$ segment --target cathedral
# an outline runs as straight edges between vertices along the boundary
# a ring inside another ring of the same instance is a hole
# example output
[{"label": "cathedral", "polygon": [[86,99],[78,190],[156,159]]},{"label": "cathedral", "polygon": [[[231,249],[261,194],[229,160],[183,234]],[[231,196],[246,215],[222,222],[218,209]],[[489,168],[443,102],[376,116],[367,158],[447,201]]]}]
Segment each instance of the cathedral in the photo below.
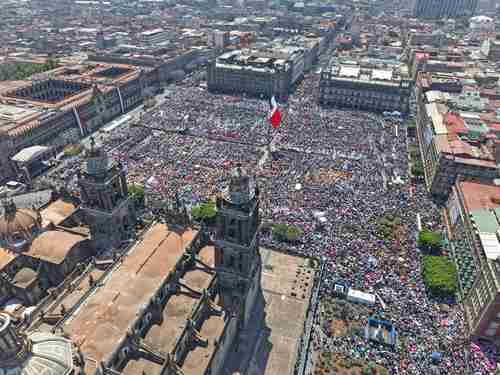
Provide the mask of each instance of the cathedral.
[{"label": "cathedral", "polygon": [[6,201],[3,206],[3,213],[0,217],[0,303],[13,299],[25,307],[34,306],[46,295],[48,290],[62,282],[68,275],[74,271],[78,264],[84,262],[95,254],[91,241],[85,235],[61,226],[57,226],[52,222],[44,222],[45,211],[43,217],[40,210],[23,208],[18,208],[13,201]]},{"label": "cathedral", "polygon": [[[27,322],[20,317],[0,312],[0,349],[0,374],[30,374],[34,366],[53,375],[146,375],[209,375],[247,373],[252,374],[293,374],[302,348],[301,342],[309,313],[309,302],[315,283],[315,273],[306,258],[260,248],[258,234],[260,226],[259,205],[259,189],[254,178],[239,165],[229,173],[227,186],[216,198],[216,231],[197,230],[177,222],[173,226],[154,221],[98,279],[79,278],[51,304],[51,311],[62,311],[53,321],[37,310]],[[85,167],[79,178],[82,203],[80,208],[83,219],[90,227],[89,241],[95,244],[96,250],[116,246],[131,233],[135,217],[128,200],[124,171],[119,165],[110,165],[104,153],[92,142]],[[40,358],[48,359],[42,364],[38,363]],[[30,237],[39,229],[32,228]]]},{"label": "cathedral", "polygon": [[89,259],[95,256],[101,251],[119,247],[123,241],[132,237],[135,230],[135,212],[128,195],[125,172],[121,166],[110,163],[106,154],[92,142],[91,147],[88,151],[79,179],[82,201],[78,207],[74,205],[72,197],[61,197],[52,202],[46,207],[39,209],[18,207],[13,200],[4,201],[0,218],[0,303],[11,300],[26,307],[35,306],[47,293],[49,289],[58,285],[77,269],[81,265],[85,266]]}]

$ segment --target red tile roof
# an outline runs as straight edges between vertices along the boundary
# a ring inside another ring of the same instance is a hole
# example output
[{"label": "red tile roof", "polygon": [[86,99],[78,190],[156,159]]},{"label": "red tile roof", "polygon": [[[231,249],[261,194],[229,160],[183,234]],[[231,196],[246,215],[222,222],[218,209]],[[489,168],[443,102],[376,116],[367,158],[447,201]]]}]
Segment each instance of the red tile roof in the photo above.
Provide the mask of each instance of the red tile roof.
[{"label": "red tile roof", "polygon": [[465,123],[463,119],[459,116],[453,113],[449,112],[445,115],[444,120],[444,122],[448,130],[448,132],[453,133],[467,134],[469,130],[465,127]]},{"label": "red tile roof", "polygon": [[466,207],[471,211],[481,209],[487,209],[500,208],[500,204],[496,203],[492,198],[500,198],[500,186],[489,185],[477,182],[471,181],[465,181],[459,183],[460,189],[464,197]]}]

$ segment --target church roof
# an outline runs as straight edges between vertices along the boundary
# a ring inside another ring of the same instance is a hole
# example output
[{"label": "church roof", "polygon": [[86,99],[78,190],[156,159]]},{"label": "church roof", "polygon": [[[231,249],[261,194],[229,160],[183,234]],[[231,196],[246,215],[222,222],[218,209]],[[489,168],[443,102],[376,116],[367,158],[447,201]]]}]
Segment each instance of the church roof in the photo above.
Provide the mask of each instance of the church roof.
[{"label": "church roof", "polygon": [[13,279],[13,284],[19,287],[25,287],[29,285],[33,280],[37,278],[37,272],[30,268],[24,267],[23,266],[16,274]]},{"label": "church roof", "polygon": [[44,222],[50,222],[56,225],[60,224],[74,213],[76,209],[75,205],[73,203],[64,201],[63,199],[58,199],[58,200],[50,204],[41,211],[41,215]]},{"label": "church roof", "polygon": [[7,249],[1,248],[0,249],[0,270],[2,269],[12,261],[17,258],[18,254],[14,252]]},{"label": "church roof", "polygon": [[34,239],[28,252],[27,253],[29,256],[53,263],[58,264],[63,262],[71,249],[81,242],[86,240],[86,238],[82,236],[63,231],[52,230],[44,232]]},{"label": "church roof", "polygon": [[35,227],[42,225],[39,220],[38,214],[35,210],[24,208],[17,209],[15,206],[13,210],[10,214],[6,213],[0,217],[0,237],[5,238],[10,236],[15,233],[20,232],[24,233],[29,232]]}]

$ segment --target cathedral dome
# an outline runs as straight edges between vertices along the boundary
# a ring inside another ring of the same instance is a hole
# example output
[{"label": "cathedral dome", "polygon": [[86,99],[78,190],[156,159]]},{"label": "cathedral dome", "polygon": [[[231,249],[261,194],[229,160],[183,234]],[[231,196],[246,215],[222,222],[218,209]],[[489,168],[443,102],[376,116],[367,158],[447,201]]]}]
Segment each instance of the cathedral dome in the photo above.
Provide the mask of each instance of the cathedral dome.
[{"label": "cathedral dome", "polygon": [[41,217],[38,212],[32,209],[17,208],[13,201],[11,201],[4,204],[4,210],[3,214],[0,218],[0,239],[6,242],[8,246],[21,247],[27,243],[30,242],[34,235],[41,227],[42,222]]},{"label": "cathedral dome", "polygon": [[0,313],[0,375],[8,375],[12,374],[19,375],[44,374],[51,375],[69,375],[74,373],[73,354],[71,342],[62,337],[57,336],[45,333],[33,333],[26,335],[22,335],[14,328],[9,315],[4,313]]}]

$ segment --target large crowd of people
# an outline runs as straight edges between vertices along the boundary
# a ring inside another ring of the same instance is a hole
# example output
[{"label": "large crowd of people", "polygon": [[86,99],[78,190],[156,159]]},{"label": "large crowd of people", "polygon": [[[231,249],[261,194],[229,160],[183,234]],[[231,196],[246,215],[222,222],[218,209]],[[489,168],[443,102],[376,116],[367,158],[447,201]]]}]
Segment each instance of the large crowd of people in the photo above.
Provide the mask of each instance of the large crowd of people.
[{"label": "large crowd of people", "polygon": [[[367,342],[359,335],[354,334],[341,337],[331,337],[321,332],[323,326],[318,315],[313,337],[315,351],[326,350],[375,362],[383,366],[392,374],[488,374],[494,367],[495,351],[465,340],[461,308],[453,301],[436,301],[427,295],[421,276],[421,255],[416,245],[417,213],[427,228],[438,227],[438,212],[421,185],[413,183],[409,175],[408,156],[408,141],[404,124],[367,112],[320,107],[314,97],[318,76],[311,74],[306,76],[286,103],[282,103],[283,120],[279,129],[270,131],[266,119],[268,108],[267,101],[242,97],[210,94],[195,81],[171,87],[165,104],[142,116],[140,127],[127,125],[100,139],[107,151],[126,167],[130,183],[145,184],[146,190],[167,200],[177,194],[189,205],[208,200],[224,186],[228,170],[238,162],[256,175],[260,189],[263,220],[268,222],[288,224],[302,228],[303,234],[298,243],[289,244],[279,243],[268,233],[262,233],[261,243],[268,246],[289,247],[297,252],[323,259],[328,269],[321,283],[321,299],[331,298],[334,282],[340,279],[357,289],[376,294],[384,303],[377,302],[377,311],[383,310],[384,317],[395,325],[400,343],[394,351],[374,343]],[[395,239],[382,238],[379,229],[379,220],[388,215],[399,218],[399,228]],[[73,175],[62,177],[66,185],[75,188]],[[317,220],[318,213],[328,220],[320,225]],[[438,362],[432,353],[440,353]]]}]

